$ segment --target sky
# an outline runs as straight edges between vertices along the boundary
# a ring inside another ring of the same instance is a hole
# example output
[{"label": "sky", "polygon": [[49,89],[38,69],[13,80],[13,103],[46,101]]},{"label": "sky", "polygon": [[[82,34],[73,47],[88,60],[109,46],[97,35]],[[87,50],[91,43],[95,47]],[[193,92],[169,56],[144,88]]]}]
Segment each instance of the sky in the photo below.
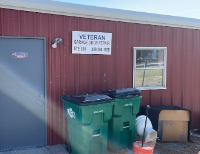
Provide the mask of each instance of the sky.
[{"label": "sky", "polygon": [[67,2],[76,4],[80,4],[87,5],[103,7],[120,9],[125,10],[130,10],[134,11],[151,13],[162,14],[167,15],[184,17],[200,19],[200,0],[53,0],[56,1]]}]

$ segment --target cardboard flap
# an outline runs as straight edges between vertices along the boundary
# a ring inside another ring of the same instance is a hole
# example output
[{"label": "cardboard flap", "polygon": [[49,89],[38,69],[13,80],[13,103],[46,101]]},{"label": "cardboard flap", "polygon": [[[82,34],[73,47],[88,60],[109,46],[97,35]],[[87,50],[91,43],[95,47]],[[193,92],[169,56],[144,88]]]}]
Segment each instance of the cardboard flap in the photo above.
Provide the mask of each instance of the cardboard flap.
[{"label": "cardboard flap", "polygon": [[188,122],[186,121],[163,121],[163,125],[162,128],[163,126],[162,135],[162,141],[187,141],[188,133]]},{"label": "cardboard flap", "polygon": [[159,120],[163,120],[168,121],[166,120],[171,121],[189,121],[189,111],[183,110],[162,110],[159,115]]}]

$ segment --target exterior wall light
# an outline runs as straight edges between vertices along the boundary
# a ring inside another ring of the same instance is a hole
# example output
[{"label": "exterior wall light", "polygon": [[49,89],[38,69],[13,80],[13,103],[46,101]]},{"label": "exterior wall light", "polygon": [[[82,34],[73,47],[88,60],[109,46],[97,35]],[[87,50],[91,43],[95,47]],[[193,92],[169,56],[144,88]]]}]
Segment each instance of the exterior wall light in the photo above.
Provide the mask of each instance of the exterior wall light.
[{"label": "exterior wall light", "polygon": [[57,48],[57,44],[63,41],[62,38],[56,38],[53,44],[52,43],[52,48]]}]

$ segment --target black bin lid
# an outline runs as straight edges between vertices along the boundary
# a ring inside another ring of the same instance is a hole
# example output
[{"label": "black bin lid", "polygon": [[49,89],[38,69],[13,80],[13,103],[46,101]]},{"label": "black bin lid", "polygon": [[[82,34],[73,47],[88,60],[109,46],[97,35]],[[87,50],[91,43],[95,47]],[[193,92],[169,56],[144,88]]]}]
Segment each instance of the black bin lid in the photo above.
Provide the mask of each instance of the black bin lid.
[{"label": "black bin lid", "polygon": [[65,95],[61,96],[61,98],[70,102],[78,105],[85,106],[95,104],[99,104],[113,102],[113,99],[110,97],[106,95],[102,94],[79,94],[75,95]]},{"label": "black bin lid", "polygon": [[108,95],[108,96],[116,98],[131,98],[135,97],[140,96],[140,93],[141,91],[135,88],[125,88],[121,89],[117,89],[105,91],[102,92],[102,94]]}]

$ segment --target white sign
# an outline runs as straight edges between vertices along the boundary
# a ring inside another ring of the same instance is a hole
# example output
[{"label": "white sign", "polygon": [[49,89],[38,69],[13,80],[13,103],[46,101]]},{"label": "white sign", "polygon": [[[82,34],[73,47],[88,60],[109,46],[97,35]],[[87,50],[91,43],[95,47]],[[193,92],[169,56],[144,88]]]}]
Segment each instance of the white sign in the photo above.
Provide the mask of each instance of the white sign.
[{"label": "white sign", "polygon": [[100,54],[111,55],[111,49],[112,33],[96,32],[90,32],[76,31],[72,31],[72,54]]}]

